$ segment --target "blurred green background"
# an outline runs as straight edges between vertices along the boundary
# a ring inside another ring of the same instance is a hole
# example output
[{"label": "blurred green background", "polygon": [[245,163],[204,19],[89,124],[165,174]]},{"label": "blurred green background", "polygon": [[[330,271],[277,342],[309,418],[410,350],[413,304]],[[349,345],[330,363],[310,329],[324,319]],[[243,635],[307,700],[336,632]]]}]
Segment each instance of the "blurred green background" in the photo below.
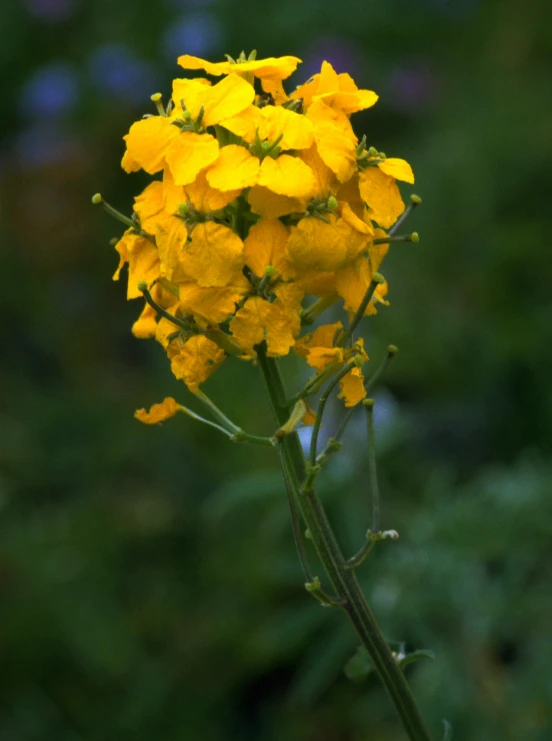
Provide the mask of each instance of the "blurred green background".
[{"label": "blurred green background", "polygon": [[[126,0],[9,0],[0,4],[0,59],[2,94],[1,196],[0,537],[0,738],[4,741],[135,741],[197,739],[204,741],[393,741],[403,737],[389,702],[372,676],[359,685],[347,680],[342,668],[357,646],[352,630],[337,610],[323,610],[304,593],[275,455],[235,446],[183,417],[151,429],[134,421],[133,412],[170,394],[189,404],[189,394],[173,379],[160,347],[129,335],[140,302],[126,303],[123,285],[110,281],[118,259],[108,241],[121,230],[89,202],[96,190],[124,212],[146,181],[119,170],[123,136],[132,121],[153,109],[148,97],[157,90],[167,95],[182,52],[214,59],[257,47],[260,56],[292,54],[305,60],[293,85],[313,74],[324,58],[382,96],[376,107],[352,119],[371,145],[412,162],[424,203],[409,224],[421,234],[420,245],[396,244],[384,265],[392,304],[366,323],[367,348],[375,364],[390,341],[402,350],[377,392],[377,431],[385,525],[401,532],[400,542],[381,544],[360,575],[386,636],[437,655],[406,670],[437,740],[445,717],[452,721],[458,741],[544,741],[552,738],[552,679],[550,666],[552,489],[552,332],[550,214],[552,5],[544,0],[380,0],[376,2],[161,0],[149,3]],[[324,476],[321,491],[348,554],[359,548],[368,520],[366,451],[361,418]],[[228,362],[205,388],[233,418],[249,430],[268,435],[273,429],[260,380],[251,366]],[[300,383],[293,363],[287,380]]]}]

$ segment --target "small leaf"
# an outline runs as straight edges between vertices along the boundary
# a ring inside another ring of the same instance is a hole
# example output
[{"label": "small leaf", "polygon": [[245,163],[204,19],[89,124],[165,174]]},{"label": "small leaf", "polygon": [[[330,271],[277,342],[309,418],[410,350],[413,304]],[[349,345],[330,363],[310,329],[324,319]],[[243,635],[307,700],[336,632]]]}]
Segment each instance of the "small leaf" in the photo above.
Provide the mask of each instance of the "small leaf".
[{"label": "small leaf", "polygon": [[354,654],[347,662],[344,669],[345,675],[350,681],[357,682],[363,681],[368,675],[374,671],[374,666],[368,652],[364,646],[359,646]]},{"label": "small leaf", "polygon": [[434,660],[435,656],[431,650],[425,649],[421,649],[410,653],[400,659],[399,663],[402,669],[409,664],[425,658]]}]

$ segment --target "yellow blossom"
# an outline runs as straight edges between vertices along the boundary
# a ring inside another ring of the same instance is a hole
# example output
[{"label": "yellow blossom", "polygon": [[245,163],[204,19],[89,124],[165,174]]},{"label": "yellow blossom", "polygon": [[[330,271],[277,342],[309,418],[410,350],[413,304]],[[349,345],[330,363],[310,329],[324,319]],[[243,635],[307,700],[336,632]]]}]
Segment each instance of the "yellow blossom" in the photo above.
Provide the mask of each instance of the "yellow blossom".
[{"label": "yellow blossom", "polygon": [[178,412],[182,410],[182,407],[171,397],[166,397],[162,403],[152,405],[149,411],[142,409],[137,410],[134,416],[140,421],[146,424],[157,424],[166,420],[172,417]]},{"label": "yellow blossom", "polygon": [[[296,69],[301,60],[296,57],[288,56],[277,58],[272,57],[260,60],[251,60],[235,62],[230,61],[214,63],[189,55],[183,55],[177,59],[179,65],[185,69],[190,69],[194,70],[201,69],[207,73],[216,76],[234,73],[241,74],[251,74],[261,80],[264,89],[269,93],[271,87],[289,77]],[[268,83],[269,90],[264,86]]]},{"label": "yellow blossom", "polygon": [[203,335],[194,335],[181,345],[179,351],[171,359],[171,369],[176,378],[182,380],[191,391],[195,391],[220,365],[226,357],[224,352],[213,342]]},{"label": "yellow blossom", "polygon": [[341,210],[341,217],[333,213],[324,214],[325,221],[314,216],[305,216],[297,225],[292,227],[287,247],[290,258],[294,266],[300,271],[331,271],[336,270],[355,258],[366,246],[370,240],[373,232],[369,226],[355,216],[347,204],[343,204]]},{"label": "yellow blossom", "polygon": [[142,296],[142,292],[138,288],[138,284],[143,280],[149,285],[159,277],[160,271],[159,254],[155,245],[147,238],[141,236],[129,228],[115,246],[120,256],[119,265],[112,279],[118,281],[123,265],[128,262],[128,278],[127,299],[134,299]]},{"label": "yellow blossom", "polygon": [[244,240],[244,257],[247,265],[257,277],[262,278],[268,265],[274,268],[277,274],[285,278],[292,277],[294,272],[286,252],[286,247],[289,237],[289,230],[277,219],[263,219],[257,224],[251,227],[248,237]]},{"label": "yellow blossom", "polygon": [[186,275],[197,281],[199,286],[214,287],[226,286],[231,280],[235,272],[241,270],[243,263],[243,241],[230,229],[213,221],[207,221],[196,225],[191,235],[191,241],[185,245],[180,258],[180,264]]},{"label": "yellow blossom", "polygon": [[255,346],[265,340],[267,345],[267,352],[269,356],[282,356],[288,354],[300,329],[300,320],[299,315],[302,292],[292,284],[283,284],[274,289],[276,300],[271,302],[259,296],[250,297],[229,324],[234,339],[247,354],[255,355]]}]

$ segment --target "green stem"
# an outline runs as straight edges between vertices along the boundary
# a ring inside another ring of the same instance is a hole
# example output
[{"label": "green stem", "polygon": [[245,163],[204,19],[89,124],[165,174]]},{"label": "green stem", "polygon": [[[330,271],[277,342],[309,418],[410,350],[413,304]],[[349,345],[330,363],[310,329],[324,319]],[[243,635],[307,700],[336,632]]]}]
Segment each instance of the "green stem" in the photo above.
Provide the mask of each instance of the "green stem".
[{"label": "green stem", "polygon": [[374,399],[365,399],[363,403],[366,412],[369,452],[369,467],[371,484],[372,504],[372,524],[371,531],[375,533],[380,532],[380,519],[381,521],[379,487],[377,475],[375,447],[374,416]]},{"label": "green stem", "polygon": [[[418,709],[402,670],[397,663],[382,634],[361,590],[353,570],[347,568],[345,560],[322,505],[312,487],[302,488],[306,475],[306,462],[297,432],[282,438],[281,444],[283,451],[282,461],[284,473],[292,489],[312,538],[313,545],[344,609],[347,613],[362,643],[369,652],[377,673],[390,696],[402,721],[405,730],[410,741],[430,741],[431,738]],[[258,350],[258,364],[264,378],[277,424],[282,426],[289,417],[289,408],[285,406],[285,392],[276,360],[266,356],[266,348],[263,343]]]},{"label": "green stem", "polygon": [[356,328],[363,317],[370,301],[380,281],[372,279],[366,292],[348,328],[339,339],[339,346],[344,347],[350,339],[351,339]]},{"label": "green stem", "polygon": [[354,361],[350,361],[332,380],[325,391],[320,400],[316,414],[316,418],[312,434],[311,440],[309,462],[311,467],[316,466],[316,454],[318,441],[318,437],[325,407],[331,393],[339,381],[352,370],[355,365]]}]

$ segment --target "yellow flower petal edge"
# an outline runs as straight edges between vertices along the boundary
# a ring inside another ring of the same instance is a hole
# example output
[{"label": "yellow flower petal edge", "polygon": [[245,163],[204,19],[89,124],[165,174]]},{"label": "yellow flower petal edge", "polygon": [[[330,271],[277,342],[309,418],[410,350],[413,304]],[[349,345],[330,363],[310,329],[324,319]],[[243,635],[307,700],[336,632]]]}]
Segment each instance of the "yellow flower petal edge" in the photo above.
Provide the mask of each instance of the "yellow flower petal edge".
[{"label": "yellow flower petal edge", "polygon": [[136,411],[134,415],[136,419],[146,424],[158,424],[172,417],[178,412],[183,410],[181,406],[171,397],[166,397],[163,402],[152,405],[149,411],[143,408]]}]

